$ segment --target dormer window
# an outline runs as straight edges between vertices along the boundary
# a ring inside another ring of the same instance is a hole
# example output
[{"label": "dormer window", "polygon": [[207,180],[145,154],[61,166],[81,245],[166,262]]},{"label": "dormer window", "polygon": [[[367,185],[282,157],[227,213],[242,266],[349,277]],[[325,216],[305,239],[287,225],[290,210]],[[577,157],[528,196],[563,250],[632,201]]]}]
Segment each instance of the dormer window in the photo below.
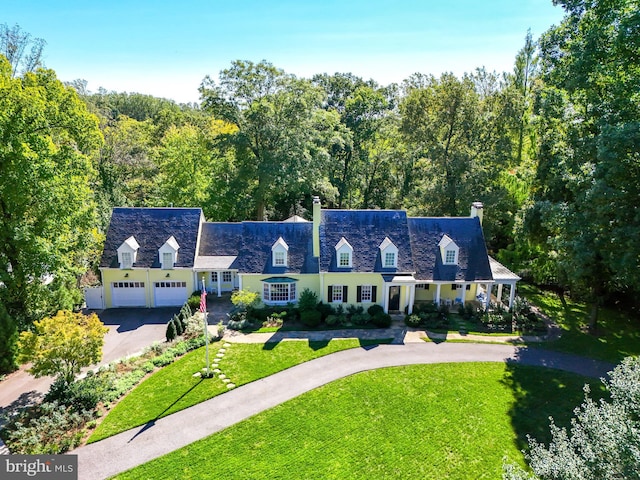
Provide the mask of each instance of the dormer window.
[{"label": "dormer window", "polygon": [[448,265],[457,265],[458,263],[459,248],[452,239],[445,234],[439,243],[441,254],[443,264]]},{"label": "dormer window", "polygon": [[158,251],[159,253],[159,257],[162,269],[172,269],[177,261],[177,256],[180,246],[172,235],[160,248]]},{"label": "dormer window", "polygon": [[398,249],[388,237],[386,237],[379,247],[380,249],[383,268],[397,268]]},{"label": "dormer window", "polygon": [[117,250],[118,260],[121,269],[129,269],[133,268],[133,264],[136,262],[139,245],[133,236],[129,236],[120,246]]},{"label": "dormer window", "polygon": [[288,266],[288,251],[289,247],[281,236],[272,246],[272,265],[275,267],[284,267]]},{"label": "dormer window", "polygon": [[337,265],[338,268],[351,268],[353,263],[352,261],[353,253],[353,248],[343,236],[340,241],[335,246],[336,251]]}]

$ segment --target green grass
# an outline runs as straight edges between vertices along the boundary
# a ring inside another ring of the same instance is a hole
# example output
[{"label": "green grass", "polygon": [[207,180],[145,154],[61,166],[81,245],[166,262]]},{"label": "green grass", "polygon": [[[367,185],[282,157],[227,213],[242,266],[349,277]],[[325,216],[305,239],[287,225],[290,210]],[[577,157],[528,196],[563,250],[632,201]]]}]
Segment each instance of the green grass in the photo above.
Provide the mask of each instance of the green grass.
[{"label": "green grass", "polygon": [[548,432],[548,416],[553,415],[559,425],[566,425],[574,407],[581,402],[584,378],[555,370],[498,363],[467,363],[396,367],[364,372],[328,384],[222,431],[116,477],[122,479],[206,479],[210,478],[241,479],[331,478],[338,479],[500,479],[503,456],[523,465],[521,450],[528,432],[544,441]]},{"label": "green grass", "polygon": [[518,293],[526,298],[554,320],[562,329],[562,335],[559,340],[543,344],[544,348],[559,351],[587,356],[591,358],[618,363],[625,357],[640,354],[640,323],[637,319],[633,319],[624,313],[610,308],[600,308],[598,330],[596,335],[588,333],[589,309],[585,304],[566,299],[566,306],[563,306],[557,294],[540,290],[530,285],[523,284],[518,286]]},{"label": "green grass", "polygon": [[[210,379],[203,379],[192,376],[204,366],[205,350],[204,346],[187,354],[180,359],[157,372],[144,381],[111,410],[89,439],[88,443],[92,443],[108,437],[192,406],[227,391],[226,384],[217,377]],[[225,355],[219,363],[220,370],[237,386],[268,376],[295,365],[318,357],[346,349],[380,343],[389,343],[391,339],[372,341],[352,339],[325,341],[291,341],[261,344],[232,344],[226,350]],[[210,361],[213,362],[222,344],[218,342],[210,345]]]}]

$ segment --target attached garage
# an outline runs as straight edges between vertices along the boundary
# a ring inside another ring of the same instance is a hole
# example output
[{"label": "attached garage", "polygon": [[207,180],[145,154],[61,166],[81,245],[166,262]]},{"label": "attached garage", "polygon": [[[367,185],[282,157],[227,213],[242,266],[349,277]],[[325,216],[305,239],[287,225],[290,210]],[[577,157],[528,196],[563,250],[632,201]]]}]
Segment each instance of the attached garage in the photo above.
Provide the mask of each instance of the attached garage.
[{"label": "attached garage", "polygon": [[112,293],[112,303],[113,307],[146,307],[145,282],[123,281],[111,283]]},{"label": "attached garage", "polygon": [[154,304],[156,307],[169,306],[181,306],[187,301],[187,283],[182,281],[162,281],[154,283]]}]

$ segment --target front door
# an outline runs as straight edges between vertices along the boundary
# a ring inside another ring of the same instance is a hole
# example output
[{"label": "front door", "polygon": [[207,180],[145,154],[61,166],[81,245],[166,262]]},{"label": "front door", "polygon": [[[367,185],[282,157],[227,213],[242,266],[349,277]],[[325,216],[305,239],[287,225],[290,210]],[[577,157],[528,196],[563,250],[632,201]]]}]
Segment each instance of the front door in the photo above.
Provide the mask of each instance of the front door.
[{"label": "front door", "polygon": [[400,308],[400,286],[392,286],[389,288],[388,311],[398,311]]}]

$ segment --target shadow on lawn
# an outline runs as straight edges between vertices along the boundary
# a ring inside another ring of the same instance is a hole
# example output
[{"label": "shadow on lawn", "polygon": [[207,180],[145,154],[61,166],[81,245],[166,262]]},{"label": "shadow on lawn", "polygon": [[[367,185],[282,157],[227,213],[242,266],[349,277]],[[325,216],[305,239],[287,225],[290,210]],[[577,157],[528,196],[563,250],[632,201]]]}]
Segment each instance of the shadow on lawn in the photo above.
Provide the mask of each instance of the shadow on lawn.
[{"label": "shadow on lawn", "polygon": [[[600,380],[594,377],[588,377],[555,369],[551,363],[548,367],[534,366],[512,362],[508,362],[506,375],[501,382],[513,391],[515,401],[509,411],[514,432],[516,436],[515,442],[518,449],[528,449],[527,435],[546,445],[551,440],[549,416],[553,418],[557,426],[569,428],[574,409],[581,404],[584,399],[583,385],[589,384],[591,391],[591,398],[598,399],[604,396],[605,390]],[[526,349],[522,349],[525,357],[531,353]]]},{"label": "shadow on lawn", "polygon": [[172,403],[168,406],[159,414],[152,420],[146,423],[128,442],[129,443],[133,441],[140,435],[154,426],[157,420],[158,420],[175,405],[181,400],[186,397],[189,393],[195,389],[202,383],[204,379],[200,377],[200,380],[192,386]]}]

